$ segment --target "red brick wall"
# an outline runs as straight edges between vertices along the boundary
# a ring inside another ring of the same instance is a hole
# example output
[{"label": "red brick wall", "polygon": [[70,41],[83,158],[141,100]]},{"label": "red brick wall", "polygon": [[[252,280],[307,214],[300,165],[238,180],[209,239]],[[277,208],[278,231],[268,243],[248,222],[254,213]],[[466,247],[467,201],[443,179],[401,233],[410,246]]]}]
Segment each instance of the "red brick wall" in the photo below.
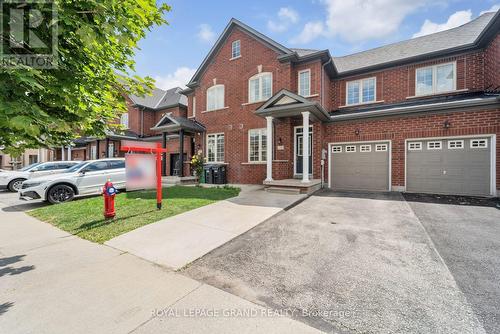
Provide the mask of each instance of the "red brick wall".
[{"label": "red brick wall", "polygon": [[[497,175],[500,175],[500,109],[494,110],[425,115],[413,117],[396,117],[382,119],[336,122],[325,125],[324,147],[326,148],[328,143],[339,142],[383,140],[392,140],[392,186],[404,186],[405,148],[405,139],[412,138],[456,136],[493,134],[497,135],[496,169]],[[447,120],[452,124],[448,130],[443,128],[443,123]],[[497,177],[497,188],[500,188],[500,179]],[[355,134],[356,129],[359,129],[359,135]]]},{"label": "red brick wall", "polygon": [[491,90],[500,90],[500,35],[497,35],[495,39],[490,44],[487,48],[485,52],[485,88]]},{"label": "red brick wall", "polygon": [[361,75],[352,76],[332,81],[330,85],[331,106],[333,110],[346,105],[346,82],[363,78],[376,77],[376,101],[383,103],[392,103],[408,101],[408,98],[415,97],[415,69],[441,63],[456,62],[457,76],[457,90],[462,90],[475,91],[484,89],[484,53],[480,51],[451,57],[441,58],[430,61],[396,67],[380,71],[368,73]]}]

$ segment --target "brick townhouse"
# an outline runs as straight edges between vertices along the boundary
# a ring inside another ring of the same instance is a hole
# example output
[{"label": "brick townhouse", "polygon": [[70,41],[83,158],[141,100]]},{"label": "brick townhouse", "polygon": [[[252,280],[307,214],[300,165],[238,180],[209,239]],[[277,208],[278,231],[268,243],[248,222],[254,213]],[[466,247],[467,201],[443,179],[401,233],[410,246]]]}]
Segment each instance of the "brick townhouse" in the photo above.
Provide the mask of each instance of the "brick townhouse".
[{"label": "brick townhouse", "polygon": [[264,184],[272,188],[292,187],[304,192],[313,189],[322,180],[332,189],[383,190],[494,196],[500,187],[497,174],[500,169],[499,139],[500,125],[500,17],[498,12],[484,14],[469,23],[453,29],[341,57],[331,57],[329,50],[291,49],[282,45],[235,19],[231,20],[210,51],[183,92],[188,98],[187,118],[205,129],[192,135],[194,151],[202,150],[208,162],[227,164],[228,182]]},{"label": "brick townhouse", "polygon": [[[126,97],[127,112],[115,121],[125,127],[125,131],[109,132],[104,138],[84,137],[74,140],[73,146],[56,150],[56,159],[84,160],[124,156],[126,152],[120,151],[120,146],[123,140],[139,142],[159,142],[168,149],[168,153],[164,154],[162,164],[163,175],[189,175],[190,169],[188,157],[194,155],[194,143],[193,136],[197,133],[202,133],[205,129],[194,121],[187,119],[187,97],[180,93],[181,89],[177,87],[167,90],[156,88],[148,95],[142,97],[130,95]],[[183,158],[181,161],[181,150]],[[181,141],[183,145],[179,146]]]}]

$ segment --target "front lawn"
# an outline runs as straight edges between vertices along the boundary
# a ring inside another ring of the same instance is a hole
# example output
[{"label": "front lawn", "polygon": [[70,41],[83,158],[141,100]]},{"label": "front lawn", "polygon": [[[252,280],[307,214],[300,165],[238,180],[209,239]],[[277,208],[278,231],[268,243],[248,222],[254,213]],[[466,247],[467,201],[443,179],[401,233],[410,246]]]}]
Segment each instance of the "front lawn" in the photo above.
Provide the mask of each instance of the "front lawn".
[{"label": "front lawn", "polygon": [[106,221],[103,216],[103,197],[101,196],[76,200],[66,203],[38,208],[28,212],[32,216],[82,238],[95,242],[102,243],[124,233],[128,232],[142,226],[206,205],[238,195],[240,189],[228,187],[222,188],[211,188],[176,186],[163,189],[163,210],[156,210],[156,191],[141,191],[126,193],[120,193],[115,197],[116,217]]}]

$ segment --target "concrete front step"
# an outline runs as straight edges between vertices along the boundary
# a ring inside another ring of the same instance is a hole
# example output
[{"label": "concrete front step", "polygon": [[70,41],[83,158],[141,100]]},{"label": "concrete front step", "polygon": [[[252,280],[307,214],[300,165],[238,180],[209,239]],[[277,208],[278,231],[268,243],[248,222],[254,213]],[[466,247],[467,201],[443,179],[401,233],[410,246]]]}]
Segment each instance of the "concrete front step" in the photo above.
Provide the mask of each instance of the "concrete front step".
[{"label": "concrete front step", "polygon": [[265,191],[272,193],[288,194],[295,195],[299,195],[301,192],[301,190],[297,188],[283,187],[268,187],[264,189],[267,190]]},{"label": "concrete front step", "polygon": [[163,177],[162,178],[162,184],[165,185],[183,185],[196,184],[198,181],[197,177],[193,176],[177,177],[179,176],[165,176]]}]

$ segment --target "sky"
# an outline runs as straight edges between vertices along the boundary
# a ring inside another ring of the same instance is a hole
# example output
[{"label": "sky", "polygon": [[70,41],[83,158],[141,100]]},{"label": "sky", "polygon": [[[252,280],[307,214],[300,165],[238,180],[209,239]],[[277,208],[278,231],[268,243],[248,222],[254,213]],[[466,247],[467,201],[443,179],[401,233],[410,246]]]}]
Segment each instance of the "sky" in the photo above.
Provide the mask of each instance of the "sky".
[{"label": "sky", "polygon": [[164,89],[186,85],[231,18],[234,17],[285,46],[294,48],[329,49],[332,56],[341,56],[459,26],[487,11],[495,11],[500,9],[500,0],[317,0],[232,0],[213,0],[207,1],[197,0],[166,0],[172,10],[164,15],[169,25],[155,26],[140,43],[135,57],[137,74],[154,78],[158,87]]}]

